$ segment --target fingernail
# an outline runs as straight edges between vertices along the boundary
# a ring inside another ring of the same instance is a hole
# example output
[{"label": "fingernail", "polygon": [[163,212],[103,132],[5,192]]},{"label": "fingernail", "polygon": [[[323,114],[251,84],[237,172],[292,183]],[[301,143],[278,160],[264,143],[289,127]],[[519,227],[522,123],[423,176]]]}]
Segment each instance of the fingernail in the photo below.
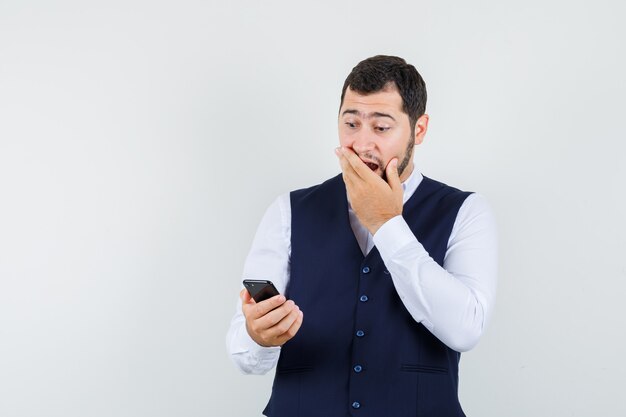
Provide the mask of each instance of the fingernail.
[{"label": "fingernail", "polygon": [[394,167],[397,166],[398,161],[396,160],[398,159],[394,159],[392,162],[392,164]]}]

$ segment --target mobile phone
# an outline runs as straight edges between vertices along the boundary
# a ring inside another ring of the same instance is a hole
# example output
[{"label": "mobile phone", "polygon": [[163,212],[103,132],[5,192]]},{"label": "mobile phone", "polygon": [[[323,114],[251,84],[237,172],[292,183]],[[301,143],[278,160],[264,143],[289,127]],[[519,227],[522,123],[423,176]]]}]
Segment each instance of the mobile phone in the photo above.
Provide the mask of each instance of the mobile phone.
[{"label": "mobile phone", "polygon": [[267,280],[260,280],[244,279],[243,284],[250,294],[255,301],[256,302],[260,302],[280,294],[271,281]]}]

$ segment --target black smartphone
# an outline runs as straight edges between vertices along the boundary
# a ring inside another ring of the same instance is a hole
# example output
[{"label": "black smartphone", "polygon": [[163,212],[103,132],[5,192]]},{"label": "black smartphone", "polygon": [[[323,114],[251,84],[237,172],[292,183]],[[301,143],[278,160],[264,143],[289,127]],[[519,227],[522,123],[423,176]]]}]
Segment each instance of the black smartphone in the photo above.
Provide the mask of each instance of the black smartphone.
[{"label": "black smartphone", "polygon": [[278,290],[275,287],[271,281],[267,280],[260,280],[244,279],[243,284],[248,291],[255,302],[260,302],[279,294]]}]

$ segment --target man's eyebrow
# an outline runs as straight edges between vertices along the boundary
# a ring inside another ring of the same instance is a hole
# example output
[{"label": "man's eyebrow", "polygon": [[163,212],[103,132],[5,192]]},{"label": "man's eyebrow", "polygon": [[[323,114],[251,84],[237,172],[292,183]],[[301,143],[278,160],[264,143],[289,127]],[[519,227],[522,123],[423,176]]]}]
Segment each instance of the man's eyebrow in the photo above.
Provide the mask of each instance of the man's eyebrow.
[{"label": "man's eyebrow", "polygon": [[342,117],[346,114],[352,114],[366,118],[387,117],[395,121],[395,118],[394,118],[390,115],[386,113],[378,112],[373,112],[368,114],[364,114],[354,109],[347,109],[342,112]]}]

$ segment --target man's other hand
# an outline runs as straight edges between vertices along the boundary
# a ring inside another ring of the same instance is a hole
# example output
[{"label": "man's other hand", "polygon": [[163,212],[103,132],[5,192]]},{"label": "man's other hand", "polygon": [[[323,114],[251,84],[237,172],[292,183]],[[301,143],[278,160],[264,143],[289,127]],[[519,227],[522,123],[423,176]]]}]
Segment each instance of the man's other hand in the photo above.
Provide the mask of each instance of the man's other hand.
[{"label": "man's other hand", "polygon": [[343,173],[343,177],[352,208],[360,222],[367,228],[372,235],[386,222],[392,218],[402,214],[403,204],[403,188],[397,172],[397,158],[393,158],[385,167],[387,182],[369,168],[352,149],[342,147],[335,150],[339,159]]},{"label": "man's other hand", "polygon": [[303,321],[303,313],[293,301],[288,300],[282,295],[278,295],[258,303],[254,301],[247,290],[243,289],[240,294],[242,302],[242,310],[246,320],[246,329],[253,340],[258,344],[265,347],[277,346],[281,346],[296,335]]}]

